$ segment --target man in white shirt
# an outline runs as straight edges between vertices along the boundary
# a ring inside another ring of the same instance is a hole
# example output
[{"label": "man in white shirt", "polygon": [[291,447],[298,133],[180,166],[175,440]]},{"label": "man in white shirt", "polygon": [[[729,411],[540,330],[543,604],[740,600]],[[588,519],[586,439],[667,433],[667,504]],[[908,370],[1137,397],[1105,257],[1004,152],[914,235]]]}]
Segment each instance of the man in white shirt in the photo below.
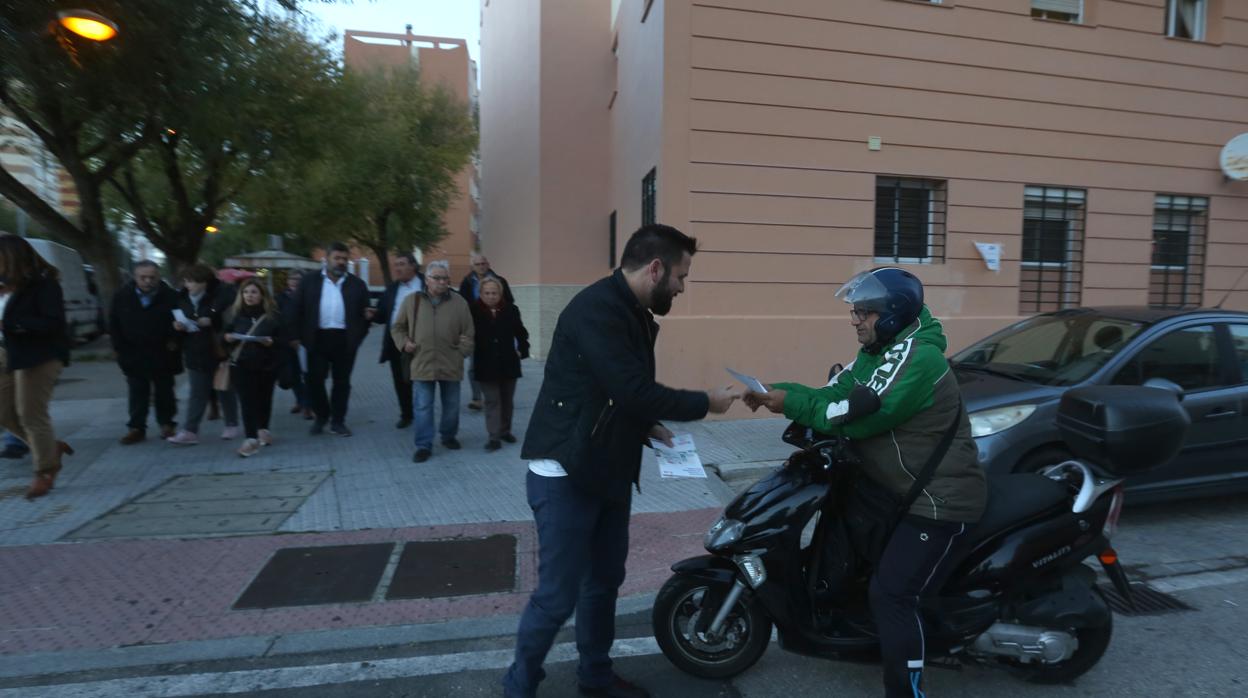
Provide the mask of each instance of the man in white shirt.
[{"label": "man in white shirt", "polygon": [[385,325],[379,363],[389,363],[396,396],[400,409],[400,419],[395,426],[399,429],[410,427],[413,417],[413,390],[410,375],[410,357],[404,358],[402,352],[395,346],[391,336],[391,329],[406,296],[425,290],[424,278],[413,254],[409,252],[397,255],[391,265],[393,279],[381,297],[373,323]]}]

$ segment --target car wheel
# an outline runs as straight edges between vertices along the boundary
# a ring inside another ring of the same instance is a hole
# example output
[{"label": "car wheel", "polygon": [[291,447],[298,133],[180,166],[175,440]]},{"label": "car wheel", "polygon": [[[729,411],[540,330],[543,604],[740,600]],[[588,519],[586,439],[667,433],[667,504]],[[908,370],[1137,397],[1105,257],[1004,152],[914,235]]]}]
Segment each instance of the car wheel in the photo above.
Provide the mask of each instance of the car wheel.
[{"label": "car wheel", "polygon": [[1016,465],[1013,472],[1018,473],[1036,473],[1049,466],[1061,463],[1074,457],[1066,447],[1052,445],[1039,448],[1025,455]]}]

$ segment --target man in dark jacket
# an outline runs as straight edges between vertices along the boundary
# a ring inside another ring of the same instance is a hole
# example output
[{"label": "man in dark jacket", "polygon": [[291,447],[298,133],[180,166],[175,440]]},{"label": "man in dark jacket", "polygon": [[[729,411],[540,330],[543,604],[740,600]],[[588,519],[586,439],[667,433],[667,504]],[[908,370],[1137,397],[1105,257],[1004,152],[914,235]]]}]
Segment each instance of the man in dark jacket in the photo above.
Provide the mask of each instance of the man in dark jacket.
[{"label": "man in dark jacket", "polygon": [[146,423],[151,397],[154,391],[156,420],[161,429],[161,436],[167,438],[175,434],[176,400],[174,394],[174,377],[183,371],[179,339],[174,329],[173,309],[177,307],[177,294],[161,281],[158,265],[145,259],[134,266],[132,282],[126,284],[114,294],[111,310],[109,328],[112,345],[129,387],[129,432],[119,440],[124,446],[137,443],[146,439]]},{"label": "man in dark jacket", "polygon": [[[506,305],[515,305],[515,300],[507,280],[493,271],[487,257],[480,253],[473,253],[470,257],[471,271],[463,278],[459,287],[459,293],[471,305],[480,299],[481,282],[487,278],[495,278],[502,284],[503,295]],[[467,408],[473,410],[478,410],[482,409],[483,392],[475,375],[475,359],[470,359],[470,367],[468,372],[471,388],[472,396]]]},{"label": "man in dark jacket", "polygon": [[[330,422],[330,433],[341,436],[351,436],[351,431],[344,425],[350,394],[350,378],[357,350],[367,333],[373,312],[369,305],[368,288],[364,281],[347,272],[350,251],[344,243],[334,242],[327,247],[325,269],[304,276],[293,299],[290,316],[284,319],[292,348],[305,347],[307,352],[309,397],[316,415],[311,434],[322,434],[326,423]],[[332,399],[326,394],[325,381],[332,369]]]},{"label": "man in dark jacket", "polygon": [[396,395],[400,409],[400,419],[395,426],[400,430],[411,425],[413,417],[413,387],[408,367],[409,361],[395,345],[391,336],[391,328],[404,300],[408,295],[425,290],[424,278],[412,253],[403,253],[396,256],[392,263],[392,281],[381,296],[373,322],[385,326],[379,363],[389,363]]},{"label": "man in dark jacket", "polygon": [[614,638],[615,601],[625,575],[632,487],[639,481],[642,445],[650,438],[670,444],[673,434],[659,420],[691,421],[726,411],[739,394],[729,386],[706,392],[672,389],[655,382],[654,345],[658,328],[651,314],[665,315],[684,286],[697,241],[666,225],[646,225],[635,233],[625,247],[620,269],[577,294],[558,318],[544,376],[521,455],[530,461],[526,493],[534,513],[539,541],[539,582],[519,622],[515,661],[502,680],[506,696],[532,698],[545,674],[541,667],[560,627],[575,610],[577,614],[578,678],[582,695],[643,698],[649,693],[615,675],[608,653]]}]

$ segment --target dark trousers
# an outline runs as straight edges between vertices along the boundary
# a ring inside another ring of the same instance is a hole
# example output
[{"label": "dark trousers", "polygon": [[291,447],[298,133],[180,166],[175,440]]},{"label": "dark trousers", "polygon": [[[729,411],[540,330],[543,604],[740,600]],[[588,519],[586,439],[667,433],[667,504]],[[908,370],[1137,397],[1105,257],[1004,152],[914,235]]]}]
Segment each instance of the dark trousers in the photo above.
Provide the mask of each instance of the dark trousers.
[{"label": "dark trousers", "polygon": [[[319,424],[328,421],[334,424],[344,423],[350,395],[350,378],[355,358],[355,349],[350,344],[345,330],[318,330],[316,346],[308,350],[308,397]],[[332,397],[326,394],[325,379],[332,374]]]},{"label": "dark trousers", "polygon": [[516,386],[516,378],[497,381],[479,381],[484,398],[484,403],[487,431],[490,440],[498,440],[503,436],[511,433],[514,408],[514,394]]},{"label": "dark trousers", "polygon": [[[400,410],[401,419],[408,420],[413,419],[413,402],[412,381],[407,378],[408,373],[405,369],[405,364],[410,365],[411,356],[400,353],[388,360],[390,368],[393,384]],[[383,341],[391,341],[387,339]]]},{"label": "dark trousers", "polygon": [[579,654],[578,681],[587,687],[605,687],[613,681],[612,663],[608,653],[615,637],[615,610],[618,590],[625,577],[631,501],[614,503],[585,495],[575,489],[567,477],[547,477],[528,472],[526,483],[528,501],[534,513],[539,543],[539,581],[521,617],[518,628],[515,659],[502,681],[505,695],[520,698],[532,698],[545,674],[542,665],[559,629],[576,610],[576,642]]},{"label": "dark trousers", "polygon": [[231,370],[231,379],[238,396],[246,438],[256,439],[259,429],[269,429],[276,374],[274,370],[256,370],[234,366]]},{"label": "dark trousers", "polygon": [[157,425],[173,425],[176,412],[176,399],[174,393],[175,375],[148,375],[128,374],[126,377],[129,390],[129,415],[128,428],[146,431],[147,416],[154,391],[155,413]]},{"label": "dark trousers", "polygon": [[885,695],[889,698],[922,698],[922,677],[925,648],[924,629],[919,610],[919,598],[938,591],[946,571],[945,564],[957,555],[959,543],[966,538],[967,524],[934,521],[911,515],[906,517],[899,523],[883,553],[876,573],[871,580],[869,590],[870,605],[880,639],[883,664]]}]

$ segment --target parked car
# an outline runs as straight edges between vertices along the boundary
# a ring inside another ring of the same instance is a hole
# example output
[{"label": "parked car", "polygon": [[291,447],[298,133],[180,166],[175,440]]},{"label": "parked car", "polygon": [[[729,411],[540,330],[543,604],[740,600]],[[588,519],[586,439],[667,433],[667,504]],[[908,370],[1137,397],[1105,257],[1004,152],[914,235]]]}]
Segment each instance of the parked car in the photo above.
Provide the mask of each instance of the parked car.
[{"label": "parked car", "polygon": [[1073,387],[1096,384],[1147,385],[1180,391],[1192,423],[1181,453],[1168,464],[1128,480],[1129,501],[1140,502],[1248,490],[1248,313],[1217,310],[1163,310],[1140,307],[1075,308],[1031,317],[979,341],[952,358],[982,461],[990,474],[1033,471],[1070,457],[1062,444],[1054,420],[1061,394]]},{"label": "parked car", "polygon": [[101,312],[93,281],[89,276],[81,256],[76,250],[52,241],[31,238],[27,241],[47,262],[59,270],[69,334],[73,341],[85,341],[103,332]]}]

